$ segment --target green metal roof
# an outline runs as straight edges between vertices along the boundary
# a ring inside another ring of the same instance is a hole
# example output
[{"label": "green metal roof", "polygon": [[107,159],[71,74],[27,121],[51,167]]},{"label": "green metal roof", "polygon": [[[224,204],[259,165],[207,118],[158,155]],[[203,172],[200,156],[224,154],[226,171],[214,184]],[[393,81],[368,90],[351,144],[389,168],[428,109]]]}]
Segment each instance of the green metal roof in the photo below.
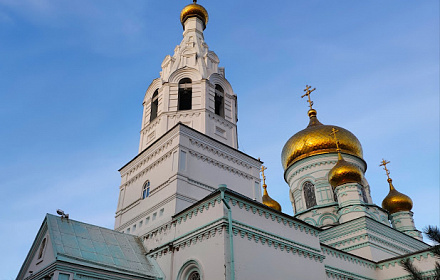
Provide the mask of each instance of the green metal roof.
[{"label": "green metal roof", "polygon": [[139,275],[149,278],[155,279],[160,276],[156,269],[150,261],[145,255],[146,253],[138,237],[108,229],[88,224],[47,214],[47,225],[54,249],[55,256],[57,260],[89,266],[107,270]]}]

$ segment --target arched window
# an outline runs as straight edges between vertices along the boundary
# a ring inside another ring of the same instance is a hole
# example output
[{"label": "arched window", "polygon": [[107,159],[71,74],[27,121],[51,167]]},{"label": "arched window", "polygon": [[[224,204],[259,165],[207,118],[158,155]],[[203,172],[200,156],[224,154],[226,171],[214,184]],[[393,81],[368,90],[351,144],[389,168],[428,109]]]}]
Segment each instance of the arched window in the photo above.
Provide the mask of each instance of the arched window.
[{"label": "arched window", "polygon": [[179,84],[178,93],[178,110],[191,110],[192,108],[192,80],[188,78],[183,78],[185,79],[180,80]]},{"label": "arched window", "polygon": [[144,184],[142,192],[142,199],[144,199],[150,195],[150,182],[148,181]]},{"label": "arched window", "polygon": [[46,238],[44,238],[41,244],[38,256],[38,259],[41,259],[43,255],[46,244]]},{"label": "arched window", "polygon": [[336,202],[338,202],[337,195],[337,194],[335,190],[333,190],[334,200]]},{"label": "arched window", "polygon": [[177,277],[178,280],[199,280],[203,279],[199,264],[194,260],[190,260],[185,264],[183,266],[180,270]]},{"label": "arched window", "polygon": [[215,114],[220,115],[218,116],[224,117],[224,92],[223,88],[219,85],[215,85]]},{"label": "arched window", "polygon": [[304,195],[307,209],[308,209],[316,205],[315,189],[313,184],[309,181],[306,181],[303,185]]},{"label": "arched window", "polygon": [[368,203],[367,195],[365,190],[363,186],[361,188],[361,192],[363,200],[365,203]]},{"label": "arched window", "polygon": [[188,277],[187,279],[190,280],[199,280],[201,279],[200,276],[199,272],[197,271],[193,271]]},{"label": "arched window", "polygon": [[151,102],[150,120],[150,122],[156,118],[157,117],[158,105],[158,90],[156,90],[153,94]]}]

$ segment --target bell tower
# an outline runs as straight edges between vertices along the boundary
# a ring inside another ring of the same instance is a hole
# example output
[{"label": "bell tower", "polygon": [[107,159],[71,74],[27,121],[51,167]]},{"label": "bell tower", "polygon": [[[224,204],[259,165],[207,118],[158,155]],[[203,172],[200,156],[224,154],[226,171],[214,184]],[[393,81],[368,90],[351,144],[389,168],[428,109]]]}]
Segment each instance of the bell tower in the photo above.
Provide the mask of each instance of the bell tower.
[{"label": "bell tower", "polygon": [[115,220],[115,229],[124,232],[141,236],[153,228],[169,221],[172,216],[200,200],[216,190],[219,184],[227,184],[228,188],[261,202],[260,175],[261,161],[238,151],[237,130],[237,98],[230,84],[225,77],[225,69],[219,66],[219,57],[209,49],[203,34],[208,22],[208,14],[205,8],[195,2],[183,8],[180,18],[183,28],[183,38],[180,44],[176,47],[172,56],[167,55],[161,65],[160,77],[153,80],[146,92],[143,102],[143,112],[138,155],[120,169],[121,179],[119,198]]},{"label": "bell tower", "polygon": [[194,2],[183,9],[181,13],[180,18],[184,30],[182,42],[176,47],[172,56],[167,55],[161,65],[160,77],[154,80],[147,89],[143,103],[143,115],[139,149],[139,153],[164,134],[171,128],[180,122],[214,139],[234,148],[238,148],[237,131],[237,98],[231,86],[225,77],[225,69],[219,66],[219,58],[208,46],[204,39],[204,31],[208,22],[208,13],[204,7]]}]

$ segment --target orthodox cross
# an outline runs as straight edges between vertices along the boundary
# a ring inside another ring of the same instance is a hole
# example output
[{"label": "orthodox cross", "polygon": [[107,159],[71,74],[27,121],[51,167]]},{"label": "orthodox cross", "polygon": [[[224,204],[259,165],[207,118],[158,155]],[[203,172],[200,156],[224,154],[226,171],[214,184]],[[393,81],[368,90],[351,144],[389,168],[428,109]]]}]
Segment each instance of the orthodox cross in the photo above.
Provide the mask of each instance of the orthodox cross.
[{"label": "orthodox cross", "polygon": [[263,184],[264,185],[265,185],[265,181],[266,177],[264,174],[264,172],[267,168],[262,165],[261,168],[260,172],[262,172]]},{"label": "orthodox cross", "polygon": [[386,171],[386,176],[387,174],[388,179],[390,179],[390,175],[389,177],[390,172],[387,168],[386,166],[389,162],[390,164],[390,161],[385,161],[387,160],[383,159],[381,164],[378,166],[384,166],[384,170]]},{"label": "orthodox cross", "polygon": [[313,101],[311,101],[310,96],[313,91],[317,89],[315,88],[311,89],[311,86],[307,85],[306,84],[306,89],[303,90],[306,92],[306,93],[300,97],[302,98],[306,96],[308,97],[308,101],[307,101],[309,104],[310,109],[312,109],[313,103]]},{"label": "orthodox cross", "polygon": [[332,132],[329,134],[332,135],[336,144],[337,150],[340,151],[339,144],[336,134],[340,131],[334,128],[332,128]]}]

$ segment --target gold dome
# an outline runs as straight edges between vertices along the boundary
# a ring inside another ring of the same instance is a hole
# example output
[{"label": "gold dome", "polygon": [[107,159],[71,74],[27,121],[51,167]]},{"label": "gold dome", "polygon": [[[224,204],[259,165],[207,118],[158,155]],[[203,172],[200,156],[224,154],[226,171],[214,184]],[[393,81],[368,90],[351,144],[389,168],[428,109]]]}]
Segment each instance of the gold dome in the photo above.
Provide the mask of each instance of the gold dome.
[{"label": "gold dome", "polygon": [[202,6],[198,4],[195,3],[198,1],[194,1],[194,3],[188,5],[183,8],[180,15],[180,20],[183,27],[185,20],[191,17],[196,17],[200,19],[201,19],[204,24],[204,28],[202,29],[205,29],[208,22],[208,13],[206,9]]},{"label": "gold dome", "polygon": [[353,164],[344,160],[339,152],[337,157],[339,157],[338,161],[334,167],[330,171],[328,175],[328,179],[332,187],[335,188],[338,186],[348,183],[361,183],[363,175],[363,173],[360,168]]},{"label": "gold dome", "polygon": [[399,192],[395,189],[392,183],[392,179],[388,178],[387,180],[389,183],[390,190],[388,195],[385,198],[382,203],[382,207],[386,210],[391,214],[398,212],[405,211],[409,211],[412,209],[413,205],[411,198],[406,195]]},{"label": "gold dome", "polygon": [[265,184],[263,184],[263,189],[262,203],[267,206],[273,209],[281,212],[281,205],[276,201],[271,198],[268,194],[267,189],[267,185]]},{"label": "gold dome", "polygon": [[336,144],[331,135],[332,128],[336,128],[339,132],[338,135],[339,145],[341,152],[352,155],[362,159],[363,155],[362,147],[359,141],[354,134],[347,130],[336,126],[324,125],[320,123],[316,116],[316,110],[312,109],[308,112],[310,120],[308,126],[294,135],[288,140],[283,148],[281,157],[284,170],[286,169],[296,162],[304,158],[314,155],[332,153],[337,152]]}]

